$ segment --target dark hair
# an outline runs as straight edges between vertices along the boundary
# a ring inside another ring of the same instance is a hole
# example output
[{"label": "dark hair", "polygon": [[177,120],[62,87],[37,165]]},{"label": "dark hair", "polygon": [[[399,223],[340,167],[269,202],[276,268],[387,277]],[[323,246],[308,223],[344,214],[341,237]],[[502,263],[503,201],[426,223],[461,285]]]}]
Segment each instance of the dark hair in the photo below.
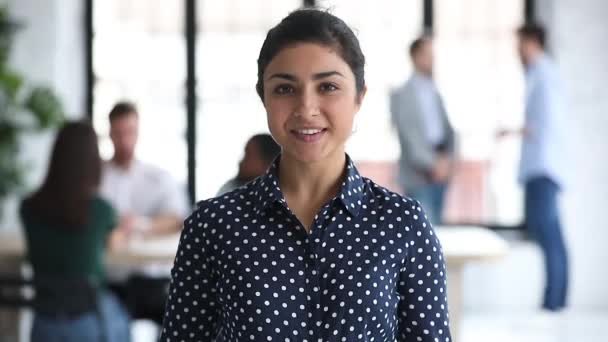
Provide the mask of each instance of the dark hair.
[{"label": "dark hair", "polygon": [[257,93],[264,102],[263,75],[270,61],[283,49],[298,42],[315,43],[334,48],[351,69],[355,77],[357,93],[361,93],[365,87],[364,70],[365,58],[361,50],[357,37],[344,21],[326,11],[307,8],[309,9],[300,9],[292,12],[268,32],[259,54],[258,61],[258,77],[256,87]]},{"label": "dark hair", "polygon": [[429,36],[424,35],[418,38],[413,41],[410,45],[409,49],[409,53],[411,57],[415,57],[413,56],[418,53],[418,51],[422,48],[425,43],[429,42],[433,39]]},{"label": "dark hair", "polygon": [[256,144],[259,148],[263,159],[269,164],[274,161],[275,158],[280,154],[281,150],[280,146],[274,140],[271,135],[267,134],[258,134],[250,138],[249,142]]},{"label": "dark hair", "polygon": [[137,115],[138,111],[134,103],[127,101],[122,101],[117,103],[116,103],[112,109],[109,114],[109,121],[111,122],[117,119],[123,118],[132,115]]},{"label": "dark hair", "polygon": [[46,222],[71,229],[77,229],[85,225],[88,217],[90,204],[100,183],[101,171],[101,160],[98,148],[97,137],[91,125],[83,121],[65,123],[59,132],[54,144],[46,177],[41,187],[31,196],[25,200],[24,205],[37,218]]},{"label": "dark hair", "polygon": [[539,44],[541,48],[545,49],[546,39],[546,32],[543,26],[539,24],[535,23],[526,23],[517,29],[517,33],[521,38],[531,39],[535,41]]}]

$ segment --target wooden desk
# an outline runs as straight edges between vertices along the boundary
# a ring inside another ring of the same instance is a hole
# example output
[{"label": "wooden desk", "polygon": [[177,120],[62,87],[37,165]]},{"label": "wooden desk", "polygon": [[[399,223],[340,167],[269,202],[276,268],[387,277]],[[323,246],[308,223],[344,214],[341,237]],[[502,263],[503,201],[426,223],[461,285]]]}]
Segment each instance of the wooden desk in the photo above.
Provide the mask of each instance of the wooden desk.
[{"label": "wooden desk", "polygon": [[[462,293],[462,276],[465,265],[474,262],[484,262],[498,259],[508,253],[508,245],[505,240],[492,231],[483,228],[462,226],[462,227],[451,226],[449,227],[439,227],[435,230],[441,242],[448,269],[448,291],[451,326],[454,341],[458,341],[460,330],[460,322],[463,310]],[[179,235],[177,235],[150,240],[133,241],[124,251],[111,251],[108,255],[107,264],[110,269],[114,265],[143,265],[151,263],[172,263],[174,259],[178,245]],[[23,237],[19,234],[5,235],[0,234],[0,267],[8,265],[10,269],[14,269],[23,263],[25,248]]]}]

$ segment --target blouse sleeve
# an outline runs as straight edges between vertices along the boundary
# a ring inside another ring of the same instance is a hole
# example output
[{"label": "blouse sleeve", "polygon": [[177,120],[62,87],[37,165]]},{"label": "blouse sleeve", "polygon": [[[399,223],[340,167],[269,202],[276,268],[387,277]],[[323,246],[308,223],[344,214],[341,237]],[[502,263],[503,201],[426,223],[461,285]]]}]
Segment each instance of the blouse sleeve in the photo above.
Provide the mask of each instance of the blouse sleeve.
[{"label": "blouse sleeve", "polygon": [[417,201],[411,201],[406,213],[409,218],[406,230],[407,242],[406,240],[407,259],[401,268],[398,291],[400,296],[399,307],[399,342],[410,341],[433,342],[437,341],[448,342],[452,340],[450,334],[448,312],[446,280],[446,268],[440,243],[433,229],[420,205]]},{"label": "blouse sleeve", "polygon": [[206,227],[203,207],[199,207],[192,215],[185,220],[178,249],[171,274],[171,282],[160,341],[164,342],[183,341],[213,341],[217,334],[219,311],[216,289],[216,276],[211,265],[211,244],[206,237]]}]

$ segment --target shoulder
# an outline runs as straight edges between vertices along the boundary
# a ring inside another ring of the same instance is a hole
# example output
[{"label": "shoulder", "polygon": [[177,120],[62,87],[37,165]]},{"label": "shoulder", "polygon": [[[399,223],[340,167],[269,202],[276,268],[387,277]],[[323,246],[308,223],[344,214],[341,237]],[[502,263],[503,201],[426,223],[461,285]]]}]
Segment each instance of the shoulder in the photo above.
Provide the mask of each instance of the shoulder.
[{"label": "shoulder", "polygon": [[412,90],[413,84],[411,83],[413,83],[412,79],[408,79],[407,81],[393,88],[390,92],[390,94],[392,98],[398,97]]},{"label": "shoulder", "polygon": [[[366,201],[366,205],[380,209],[390,209],[391,213],[397,211],[401,211],[409,216],[411,207],[417,203],[415,200],[390,190],[376,183],[370,179],[362,176],[362,178],[369,196]],[[398,208],[397,210],[392,208]]]},{"label": "shoulder", "polygon": [[186,220],[186,224],[190,224],[207,223],[207,225],[214,225],[223,221],[228,217],[235,218],[251,215],[255,202],[255,189],[254,191],[255,182],[253,182],[221,195],[197,202],[195,210],[192,213]]},{"label": "shoulder", "polygon": [[422,207],[418,201],[409,197],[397,193],[377,184],[371,180],[364,177],[363,179],[366,184],[370,197],[367,199],[365,204],[374,210],[384,214],[387,220],[394,222],[400,223],[400,225],[405,226],[408,231],[413,227],[418,227],[424,229],[431,229],[431,225],[427,221],[426,216]]},{"label": "shoulder", "polygon": [[92,201],[92,206],[93,210],[99,211],[105,213],[111,212],[112,214],[114,211],[114,209],[110,203],[105,199],[100,196],[95,196]]},{"label": "shoulder", "polygon": [[135,165],[137,172],[140,173],[147,175],[160,176],[165,176],[169,174],[167,171],[155,165],[144,162],[137,160]]},{"label": "shoulder", "polygon": [[553,60],[548,57],[544,56],[534,66],[531,70],[532,80],[540,84],[547,85],[551,85],[559,80],[558,72],[558,68],[556,64]]},{"label": "shoulder", "polygon": [[157,186],[166,186],[168,185],[173,186],[175,181],[171,175],[168,171],[162,168],[155,165],[140,161],[136,161],[135,167],[134,171],[137,177],[144,181],[147,184],[154,184]]}]

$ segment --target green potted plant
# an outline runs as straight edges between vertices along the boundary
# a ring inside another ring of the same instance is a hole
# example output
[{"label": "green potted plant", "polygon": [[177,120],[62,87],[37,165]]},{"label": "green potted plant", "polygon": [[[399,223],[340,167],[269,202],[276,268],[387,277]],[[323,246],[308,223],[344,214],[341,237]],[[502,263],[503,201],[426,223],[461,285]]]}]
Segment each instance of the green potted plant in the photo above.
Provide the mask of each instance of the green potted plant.
[{"label": "green potted plant", "polygon": [[50,88],[42,86],[34,86],[27,84],[21,74],[9,68],[8,61],[14,37],[21,25],[10,18],[9,12],[6,7],[0,7],[0,221],[4,210],[4,205],[8,197],[18,192],[24,185],[24,178],[27,166],[19,155],[20,145],[20,138],[23,134],[37,132],[57,126],[64,120],[64,114],[62,106],[58,98]]}]

